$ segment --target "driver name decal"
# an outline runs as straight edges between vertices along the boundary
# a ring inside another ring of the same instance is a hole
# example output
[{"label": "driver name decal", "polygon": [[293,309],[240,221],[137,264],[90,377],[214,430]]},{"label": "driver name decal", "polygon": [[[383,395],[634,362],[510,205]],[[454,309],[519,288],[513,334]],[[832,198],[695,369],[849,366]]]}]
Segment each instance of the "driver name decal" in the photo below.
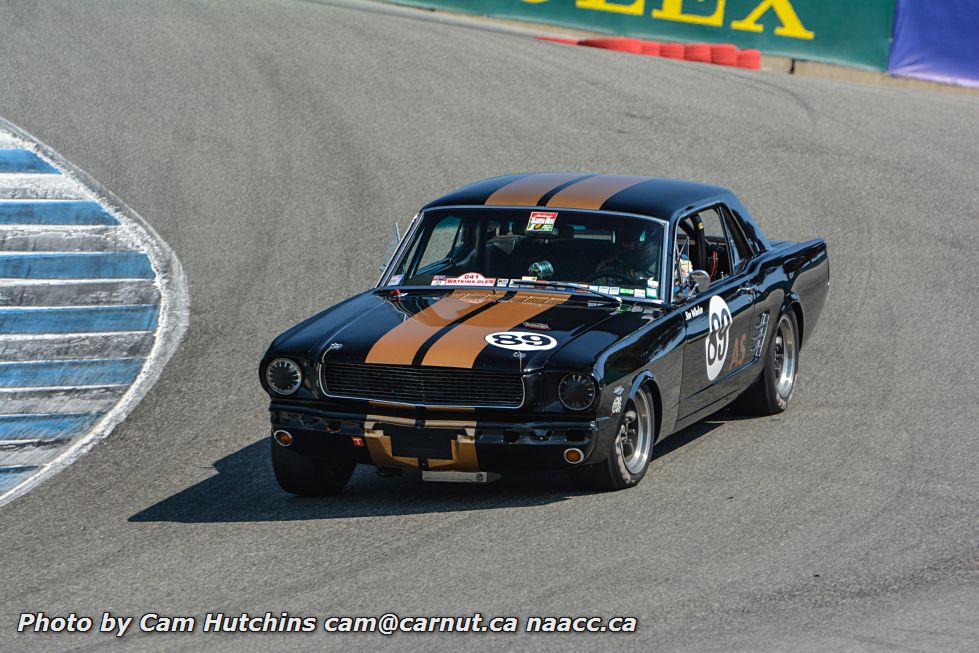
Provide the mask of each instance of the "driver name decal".
[{"label": "driver name decal", "polygon": [[724,364],[727,354],[729,342],[729,333],[732,320],[730,309],[724,299],[719,296],[713,296],[709,304],[709,332],[705,343],[707,374],[708,380],[713,381],[719,374]]},{"label": "driver name decal", "polygon": [[557,344],[556,339],[551,336],[537,333],[514,331],[492,333],[484,337],[487,344],[506,349],[519,351],[548,350],[554,348]]}]

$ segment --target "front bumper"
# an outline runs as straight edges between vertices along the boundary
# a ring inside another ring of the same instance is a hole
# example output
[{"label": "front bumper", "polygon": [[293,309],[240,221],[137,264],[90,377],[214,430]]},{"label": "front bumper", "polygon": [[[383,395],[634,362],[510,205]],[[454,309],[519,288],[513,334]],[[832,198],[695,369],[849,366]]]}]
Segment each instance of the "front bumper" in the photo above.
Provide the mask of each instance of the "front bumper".
[{"label": "front bumper", "polygon": [[[272,405],[270,412],[273,433],[277,430],[287,431],[292,437],[291,449],[303,455],[326,457],[341,455],[352,457],[358,463],[389,467],[428,470],[473,472],[477,471],[546,470],[566,469],[604,459],[614,426],[608,417],[585,420],[546,420],[516,421],[519,417],[505,421],[481,420],[473,414],[460,418],[423,417],[415,418],[378,414],[354,414]],[[575,464],[565,461],[565,452],[570,448],[579,449],[584,455],[582,462]]]}]

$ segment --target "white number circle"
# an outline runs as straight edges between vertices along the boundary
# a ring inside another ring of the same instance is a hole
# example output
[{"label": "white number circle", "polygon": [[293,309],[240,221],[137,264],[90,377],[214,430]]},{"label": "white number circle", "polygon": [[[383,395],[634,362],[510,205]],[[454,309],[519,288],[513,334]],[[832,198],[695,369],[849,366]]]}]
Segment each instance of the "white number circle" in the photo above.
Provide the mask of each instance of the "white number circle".
[{"label": "white number circle", "polygon": [[513,331],[507,331],[505,332],[498,332],[487,335],[484,339],[488,344],[505,349],[521,351],[542,350],[552,349],[557,345],[557,341],[553,337],[546,335],[537,333]]},{"label": "white number circle", "polygon": [[732,321],[730,309],[722,297],[714,295],[709,302],[709,332],[705,343],[707,375],[709,381],[713,381],[718,375],[723,367],[729,347],[729,333]]}]

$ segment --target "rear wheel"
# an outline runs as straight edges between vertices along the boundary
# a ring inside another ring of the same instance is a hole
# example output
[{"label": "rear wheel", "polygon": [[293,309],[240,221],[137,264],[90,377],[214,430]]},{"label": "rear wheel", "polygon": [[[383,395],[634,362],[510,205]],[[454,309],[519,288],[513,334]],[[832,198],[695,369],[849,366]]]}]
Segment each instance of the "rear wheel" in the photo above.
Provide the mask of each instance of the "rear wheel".
[{"label": "rear wheel", "polygon": [[641,387],[628,402],[621,418],[616,436],[605,461],[571,470],[572,478],[576,485],[582,489],[599,490],[619,490],[634,486],[639,483],[646,474],[651,459],[655,434],[655,419],[653,403],[648,393]]},{"label": "rear wheel", "polygon": [[799,363],[799,345],[797,324],[794,312],[790,309],[780,317],[766,354],[763,372],[758,381],[745,392],[739,400],[740,406],[748,412],[761,415],[771,415],[784,412],[793,396]]},{"label": "rear wheel", "polygon": [[281,488],[287,492],[302,496],[319,497],[339,494],[350,478],[356,466],[355,462],[347,456],[340,455],[327,458],[304,456],[270,439],[272,465],[277,480]]}]

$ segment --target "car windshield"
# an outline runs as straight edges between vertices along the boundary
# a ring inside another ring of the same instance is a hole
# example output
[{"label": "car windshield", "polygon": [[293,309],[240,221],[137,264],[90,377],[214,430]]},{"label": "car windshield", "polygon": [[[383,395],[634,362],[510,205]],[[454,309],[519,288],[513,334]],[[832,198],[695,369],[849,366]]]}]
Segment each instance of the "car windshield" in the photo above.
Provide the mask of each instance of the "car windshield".
[{"label": "car windshield", "polygon": [[384,284],[391,286],[519,286],[523,282],[552,282],[572,284],[609,294],[638,299],[657,299],[659,295],[665,224],[657,220],[619,215],[566,210],[504,209],[480,209],[441,209],[424,212],[419,226],[390,269]]}]

